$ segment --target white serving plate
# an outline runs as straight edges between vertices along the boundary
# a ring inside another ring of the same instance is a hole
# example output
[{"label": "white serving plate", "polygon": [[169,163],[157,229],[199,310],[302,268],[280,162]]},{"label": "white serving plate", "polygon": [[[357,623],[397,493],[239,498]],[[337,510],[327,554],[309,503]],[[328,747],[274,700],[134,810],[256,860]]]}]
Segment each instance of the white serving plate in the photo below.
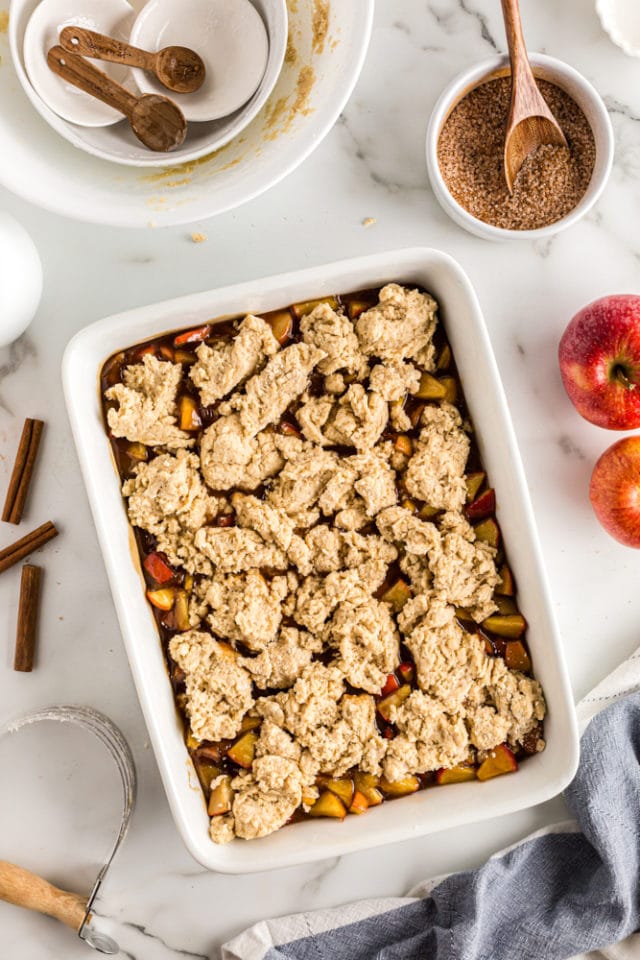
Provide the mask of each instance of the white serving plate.
[{"label": "white serving plate", "polygon": [[[38,0],[11,0],[8,36],[0,33],[0,183],[31,202],[58,214],[93,223],[140,228],[192,223],[234,208],[263,193],[290,173],[317,147],[335,123],[353,89],[362,68],[371,32],[374,0],[353,0],[331,3],[328,33],[323,43],[314,42],[315,0],[287,0],[289,35],[295,56],[287,56],[268,100],[241,134],[223,148],[188,164],[166,158],[166,165],[154,170],[117,165],[87,154],[67,142],[52,128],[59,120],[50,110],[46,122],[38,112],[38,104],[22,88],[17,76],[25,71],[18,41],[26,26],[26,18]],[[112,128],[104,128],[103,137],[118,136]]]},{"label": "white serving plate", "polygon": [[[174,818],[188,850],[204,867],[226,873],[245,873],[328,858],[507,813],[542,802],[560,792],[572,779],[578,760],[578,740],[572,700],[559,634],[554,618],[524,473],[499,375],[477,298],[464,272],[449,255],[426,248],[415,248],[368,256],[201,293],[137,309],[99,321],[77,334],[67,346],[63,362],[63,381],[68,412],[132,672]],[[220,846],[211,843],[203,795],[186,749],[153,617],[146,601],[139,564],[132,562],[132,538],[102,418],[98,379],[103,362],[115,351],[174,329],[197,325],[216,317],[273,310],[297,301],[378,286],[390,281],[424,286],[438,299],[475,425],[483,460],[497,492],[498,516],[519,589],[520,606],[529,623],[529,639],[536,675],[543,685],[549,709],[546,724],[547,750],[527,760],[515,775],[427,790],[373,809],[361,817],[347,817],[344,822],[315,820],[289,826],[266,838]]]}]

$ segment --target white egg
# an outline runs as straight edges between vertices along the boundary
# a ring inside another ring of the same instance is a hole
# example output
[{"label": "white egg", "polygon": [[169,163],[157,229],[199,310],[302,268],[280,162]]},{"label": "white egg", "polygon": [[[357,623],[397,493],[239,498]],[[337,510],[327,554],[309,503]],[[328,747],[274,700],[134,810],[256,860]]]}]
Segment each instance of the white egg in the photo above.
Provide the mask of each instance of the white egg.
[{"label": "white egg", "polygon": [[0,211],[0,347],[7,346],[13,342],[24,332],[31,322],[36,312],[41,299],[43,278],[40,257],[33,241],[22,225],[10,215]]}]

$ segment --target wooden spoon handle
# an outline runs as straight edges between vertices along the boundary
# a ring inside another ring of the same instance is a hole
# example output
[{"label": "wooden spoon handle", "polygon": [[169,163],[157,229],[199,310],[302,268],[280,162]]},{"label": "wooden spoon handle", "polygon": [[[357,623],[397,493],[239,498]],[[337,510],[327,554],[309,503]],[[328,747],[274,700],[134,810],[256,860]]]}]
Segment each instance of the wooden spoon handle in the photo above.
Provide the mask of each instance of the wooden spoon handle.
[{"label": "wooden spoon handle", "polygon": [[47,58],[50,69],[63,79],[119,111],[129,116],[137,101],[136,97],[119,84],[112,80],[109,76],[82,57],[66,51],[60,46],[55,46],[49,50]]},{"label": "wooden spoon handle", "polygon": [[84,920],[88,901],[86,897],[58,889],[42,878],[24,869],[6,861],[0,861],[0,899],[12,904],[53,917],[78,932]]},{"label": "wooden spoon handle", "polygon": [[68,52],[91,58],[120,63],[148,70],[153,70],[155,63],[156,55],[140,49],[129,44],[91,30],[75,26],[67,26],[60,33],[59,44]]},{"label": "wooden spoon handle", "polygon": [[530,80],[535,83],[527,55],[521,20],[518,0],[501,0],[508,46],[512,67],[514,80],[518,79],[522,81]]}]

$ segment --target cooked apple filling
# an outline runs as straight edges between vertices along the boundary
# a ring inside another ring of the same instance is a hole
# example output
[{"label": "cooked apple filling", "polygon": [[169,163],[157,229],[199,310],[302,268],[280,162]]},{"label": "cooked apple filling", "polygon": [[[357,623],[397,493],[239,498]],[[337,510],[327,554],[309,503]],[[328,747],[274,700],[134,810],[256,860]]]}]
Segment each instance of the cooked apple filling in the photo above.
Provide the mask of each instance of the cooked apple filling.
[{"label": "cooked apple filling", "polygon": [[166,652],[171,680],[185,723],[186,742],[206,796],[214,842],[263,837],[293,820],[359,814],[383,801],[447,783],[488,778],[515,770],[520,759],[543,749],[544,695],[531,673],[525,630],[495,516],[495,496],[481,464],[449,345],[437,320],[437,303],[425,292],[390,283],[381,290],[303,303],[259,317],[254,315],[165,336],[115,355],[104,366],[102,380],[106,417],[152,605]]}]

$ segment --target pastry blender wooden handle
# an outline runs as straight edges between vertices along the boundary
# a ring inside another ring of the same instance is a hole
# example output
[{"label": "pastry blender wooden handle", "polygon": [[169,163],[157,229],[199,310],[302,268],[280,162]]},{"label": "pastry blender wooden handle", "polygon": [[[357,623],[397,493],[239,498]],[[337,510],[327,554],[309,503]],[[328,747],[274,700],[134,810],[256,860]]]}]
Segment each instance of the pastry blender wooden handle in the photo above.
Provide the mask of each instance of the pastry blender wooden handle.
[{"label": "pastry blender wooden handle", "polygon": [[14,905],[42,913],[57,919],[78,933],[84,921],[88,901],[86,897],[57,888],[42,878],[21,867],[5,861],[0,861],[0,899]]}]

